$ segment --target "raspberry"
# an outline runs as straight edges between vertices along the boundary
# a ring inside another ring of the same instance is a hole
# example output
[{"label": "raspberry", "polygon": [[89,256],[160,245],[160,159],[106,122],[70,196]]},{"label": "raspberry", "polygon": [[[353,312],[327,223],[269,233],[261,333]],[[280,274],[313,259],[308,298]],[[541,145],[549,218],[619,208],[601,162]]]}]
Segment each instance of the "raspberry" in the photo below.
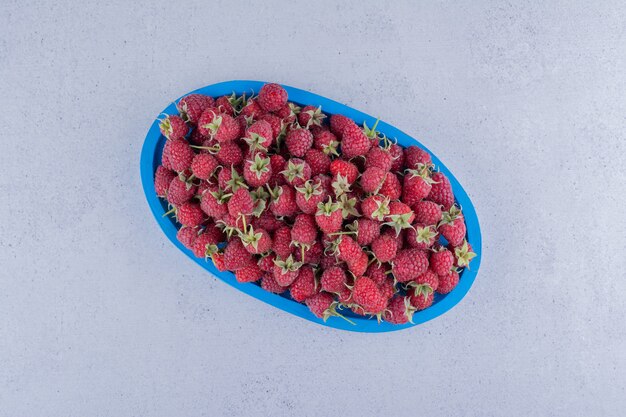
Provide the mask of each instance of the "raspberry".
[{"label": "raspberry", "polygon": [[430,264],[430,268],[438,275],[444,275],[448,273],[452,267],[454,263],[455,259],[453,254],[448,249],[442,248],[440,250],[432,253],[429,260]]},{"label": "raspberry", "polygon": [[289,288],[291,296],[296,302],[302,302],[316,294],[318,287],[313,269],[310,266],[306,265],[301,268],[297,277]]},{"label": "raspberry", "polygon": [[262,275],[262,272],[259,267],[255,264],[251,264],[251,265],[244,267],[240,269],[235,272],[235,277],[237,281],[241,283],[254,282],[260,279]]},{"label": "raspberry", "polygon": [[457,285],[459,281],[459,274],[454,270],[450,270],[447,274],[443,275],[439,275],[439,284],[437,292],[443,294],[447,294],[451,292]]},{"label": "raspberry", "polygon": [[367,312],[375,314],[381,312],[387,306],[387,301],[376,284],[369,277],[361,277],[356,280],[353,291],[353,297],[354,301],[364,308]]},{"label": "raspberry", "polygon": [[312,147],[313,141],[313,137],[310,131],[303,129],[294,129],[289,132],[286,137],[285,141],[287,148],[291,154],[297,157],[304,157],[307,151]]},{"label": "raspberry", "polygon": [[360,180],[360,184],[363,191],[367,193],[377,193],[381,187],[386,177],[387,172],[380,168],[376,167],[370,167],[365,170],[362,174]]},{"label": "raspberry", "polygon": [[161,165],[156,168],[157,169],[155,173],[155,188],[156,194],[160,197],[165,197],[170,184],[172,180],[176,177],[175,173]]},{"label": "raspberry", "polygon": [[176,212],[177,219],[183,226],[194,227],[199,225],[203,223],[204,219],[204,213],[200,207],[200,204],[188,202],[186,202],[179,207]]},{"label": "raspberry", "polygon": [[190,146],[188,142],[182,139],[178,139],[176,140],[172,140],[169,147],[169,161],[171,165],[173,170],[178,172],[182,172],[190,168],[192,162],[194,158],[195,154]]},{"label": "raspberry", "polygon": [[413,280],[426,271],[429,265],[427,258],[423,251],[416,249],[404,249],[398,253],[392,262],[392,272],[395,278],[400,282],[405,282]]},{"label": "raspberry", "polygon": [[159,125],[161,133],[165,137],[170,140],[175,140],[184,138],[188,134],[189,128],[185,122],[181,117],[174,115],[169,115],[162,119]]},{"label": "raspberry", "polygon": [[342,139],[341,142],[341,146],[343,154],[346,158],[352,158],[358,156],[365,155],[370,150],[372,143],[359,127],[354,124],[347,124],[344,128],[341,135]]},{"label": "raspberry", "polygon": [[269,111],[277,111],[287,103],[288,98],[288,94],[284,88],[278,84],[265,84],[260,90],[258,96],[258,103],[264,110]]},{"label": "raspberry", "polygon": [[194,175],[199,179],[208,180],[212,176],[219,165],[218,161],[216,159],[213,155],[206,153],[196,154],[193,159],[191,165],[191,170]]},{"label": "raspberry", "polygon": [[371,245],[372,251],[374,255],[379,262],[388,262],[392,261],[395,257],[398,249],[396,242],[394,238],[388,235],[381,235],[373,241]]},{"label": "raspberry", "polygon": [[420,223],[427,225],[435,225],[442,219],[442,214],[441,207],[437,204],[433,202],[429,201],[418,201],[413,207],[415,214],[415,220]]},{"label": "raspberry", "polygon": [[342,268],[336,266],[326,269],[323,273],[321,279],[321,288],[323,291],[337,293],[341,292],[345,286],[347,282],[347,278],[345,272]]}]

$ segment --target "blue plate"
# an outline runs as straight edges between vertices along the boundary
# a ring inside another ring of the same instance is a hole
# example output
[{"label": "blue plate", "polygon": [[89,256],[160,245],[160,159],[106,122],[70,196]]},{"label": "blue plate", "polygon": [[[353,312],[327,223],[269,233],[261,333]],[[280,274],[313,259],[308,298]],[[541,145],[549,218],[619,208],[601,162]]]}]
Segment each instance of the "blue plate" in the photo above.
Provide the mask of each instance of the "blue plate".
[{"label": "blue plate", "polygon": [[[394,127],[382,121],[378,123],[377,129],[388,137],[396,139],[401,146],[417,145],[429,152],[436,167],[449,178],[458,204],[462,207],[467,227],[467,239],[477,256],[472,260],[471,270],[464,269],[461,274],[459,283],[453,291],[445,296],[436,294],[432,307],[414,314],[412,323],[396,325],[352,315],[351,311],[341,310],[357,324],[353,325],[338,317],[330,317],[326,322],[314,316],[305,305],[293,301],[288,294],[278,295],[263,290],[259,285],[251,283],[238,283],[231,272],[219,272],[210,261],[197,258],[176,239],[177,223],[170,217],[162,217],[167,210],[166,203],[156,196],[153,178],[160,161],[162,150],[166,139],[160,134],[159,123],[156,119],[147,134],[142,150],[140,165],[142,183],[146,197],[154,217],[165,234],[176,247],[206,270],[223,281],[243,292],[280,309],[318,324],[345,330],[361,332],[386,332],[404,329],[428,321],[441,315],[452,308],[467,294],[475,279],[481,262],[482,244],[478,219],[473,205],[466,192],[447,167],[421,143]],[[293,87],[283,86],[288,92],[289,100],[302,105],[322,106],[322,110],[328,114],[342,114],[352,119],[359,124],[366,122],[371,127],[375,122],[376,118],[327,98]],[[224,95],[258,92],[265,82],[259,81],[238,80],[213,84],[192,92],[216,97]],[[173,102],[162,111],[166,114],[177,114],[177,110]]]}]

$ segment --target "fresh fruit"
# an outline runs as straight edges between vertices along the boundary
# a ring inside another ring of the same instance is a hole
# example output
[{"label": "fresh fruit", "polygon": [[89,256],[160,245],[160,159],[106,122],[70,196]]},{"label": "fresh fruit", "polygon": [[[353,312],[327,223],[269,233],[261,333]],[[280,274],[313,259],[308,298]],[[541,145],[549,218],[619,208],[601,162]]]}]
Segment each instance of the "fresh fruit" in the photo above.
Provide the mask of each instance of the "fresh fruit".
[{"label": "fresh fruit", "polygon": [[382,312],[385,308],[387,304],[387,299],[384,297],[376,283],[369,278],[364,276],[357,279],[353,289],[353,299],[358,304],[367,312],[371,314],[376,314]]},{"label": "fresh fruit", "polygon": [[455,261],[454,255],[447,248],[441,248],[435,251],[431,254],[429,259],[430,267],[437,275],[444,275],[448,273],[452,267]]},{"label": "fresh fruit", "polygon": [[344,318],[339,311],[398,324],[408,323],[417,312],[427,308],[453,290],[476,255],[468,241],[464,215],[456,204],[450,180],[434,167],[430,154],[417,146],[401,147],[373,126],[359,125],[349,118],[338,114],[326,115],[319,106],[289,102],[287,91],[278,84],[265,84],[255,96],[235,94],[214,98],[199,94],[186,95],[177,104],[178,114],[164,115],[159,124],[164,143],[161,161],[154,174],[155,193],[166,203],[170,221],[179,223],[176,238],[196,256],[212,262],[218,270],[234,272],[237,282],[258,286],[277,295],[288,291],[292,301],[306,304],[314,315],[325,320],[332,316]]},{"label": "fresh fruit", "polygon": [[258,99],[258,103],[264,110],[269,111],[274,111],[278,110],[282,107],[287,103],[288,95],[284,88],[278,84],[265,84],[259,91]]},{"label": "fresh fruit", "polygon": [[427,256],[420,249],[404,249],[400,251],[392,261],[392,272],[395,278],[400,282],[407,282],[415,279],[427,270],[429,265]]},{"label": "fresh fruit", "polygon": [[176,115],[169,115],[160,121],[159,127],[161,132],[167,139],[174,140],[181,139],[185,137],[189,130],[189,127],[181,117]]},{"label": "fresh fruit", "polygon": [[372,143],[362,130],[355,124],[348,123],[343,129],[341,133],[341,147],[344,156],[349,159],[358,156],[365,155],[370,150]]}]

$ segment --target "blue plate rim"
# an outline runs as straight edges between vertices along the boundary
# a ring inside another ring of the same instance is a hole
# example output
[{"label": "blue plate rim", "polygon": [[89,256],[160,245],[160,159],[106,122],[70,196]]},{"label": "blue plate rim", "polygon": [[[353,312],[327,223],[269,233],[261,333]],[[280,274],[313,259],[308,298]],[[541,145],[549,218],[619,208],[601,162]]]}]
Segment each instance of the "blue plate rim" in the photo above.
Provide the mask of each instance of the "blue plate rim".
[{"label": "blue plate rim", "polygon": [[[393,126],[381,120],[376,128],[391,138],[395,138],[401,146],[418,145],[429,153],[437,169],[442,172],[449,178],[458,204],[462,207],[467,229],[467,239],[477,254],[471,265],[471,270],[463,269],[459,283],[455,289],[427,309],[414,313],[413,323],[397,325],[365,318],[349,318],[357,324],[353,325],[338,317],[330,317],[326,322],[314,316],[305,305],[276,294],[265,291],[259,285],[237,282],[232,272],[219,272],[212,263],[196,257],[176,239],[177,228],[169,218],[162,216],[165,212],[162,202],[156,195],[153,179],[156,168],[160,163],[159,144],[162,138],[156,117],[147,134],[142,148],[140,160],[140,173],[143,190],[152,213],[161,229],[171,242],[186,255],[216,277],[243,292],[255,298],[294,315],[325,326],[348,331],[375,333],[395,331],[413,327],[438,317],[454,307],[465,297],[475,280],[480,266],[482,254],[482,239],[479,222],[475,209],[465,190],[449,169],[422,143]],[[318,106],[321,105],[324,112],[331,114],[339,113],[351,118],[360,124],[366,121],[371,127],[377,118],[333,100],[301,89],[281,84],[288,92],[290,101]],[[264,81],[244,80],[231,80],[208,85],[185,94],[165,108],[160,114],[178,114],[174,103],[188,94],[199,93],[216,97],[233,93],[258,92]]]}]

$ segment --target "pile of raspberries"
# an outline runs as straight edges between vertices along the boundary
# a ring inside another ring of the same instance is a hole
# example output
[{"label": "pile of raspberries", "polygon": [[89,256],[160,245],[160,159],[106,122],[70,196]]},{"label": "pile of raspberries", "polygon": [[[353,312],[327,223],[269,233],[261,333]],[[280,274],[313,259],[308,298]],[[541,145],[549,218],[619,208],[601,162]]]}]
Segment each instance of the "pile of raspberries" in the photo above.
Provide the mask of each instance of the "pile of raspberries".
[{"label": "pile of raspberries", "polygon": [[180,115],[166,115],[160,122],[160,130],[167,139],[155,177],[156,194],[168,202],[169,212],[181,226],[177,234],[178,240],[198,257],[211,260],[220,271],[232,271],[240,283],[256,283],[269,292],[289,296],[296,302],[305,303],[314,315],[325,320],[332,315],[349,320],[340,310],[397,324],[411,321],[413,313],[433,305],[434,293],[447,294],[458,284],[460,270],[468,266],[475,254],[467,241],[464,217],[455,200],[449,180],[443,173],[435,171],[429,153],[416,146],[402,147],[365,123],[361,126],[341,114],[326,115],[320,107],[289,102],[287,90],[277,84],[264,84],[257,96],[233,95],[215,98],[199,94],[186,95],[176,104]]}]

